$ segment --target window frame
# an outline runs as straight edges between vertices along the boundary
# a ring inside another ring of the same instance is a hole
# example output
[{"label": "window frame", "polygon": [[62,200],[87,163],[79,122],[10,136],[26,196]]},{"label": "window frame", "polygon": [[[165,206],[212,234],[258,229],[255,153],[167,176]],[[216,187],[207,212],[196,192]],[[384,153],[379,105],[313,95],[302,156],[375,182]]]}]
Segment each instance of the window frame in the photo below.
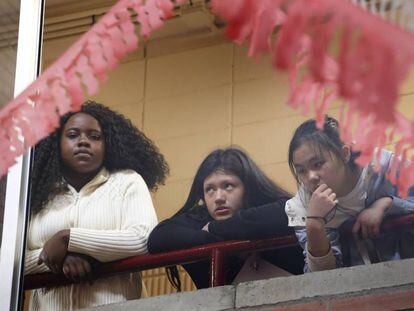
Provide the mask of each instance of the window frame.
[{"label": "window frame", "polygon": [[[0,257],[0,272],[2,283],[0,290],[0,310],[20,310],[23,305],[23,293],[25,242],[28,221],[29,181],[31,162],[31,148],[25,154],[18,158],[15,165],[8,170],[4,214],[2,243]],[[14,96],[18,95],[22,91],[39,75],[42,43],[44,12],[45,0],[21,0],[20,4],[15,83],[14,88]]]}]

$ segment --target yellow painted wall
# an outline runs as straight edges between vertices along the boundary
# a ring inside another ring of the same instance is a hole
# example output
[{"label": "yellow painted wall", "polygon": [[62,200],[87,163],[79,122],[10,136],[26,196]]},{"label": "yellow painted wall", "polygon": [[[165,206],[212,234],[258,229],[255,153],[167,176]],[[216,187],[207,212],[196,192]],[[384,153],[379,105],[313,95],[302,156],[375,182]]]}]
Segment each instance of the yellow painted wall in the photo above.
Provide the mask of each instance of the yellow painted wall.
[{"label": "yellow painted wall", "polygon": [[[177,51],[165,51],[155,54],[147,53],[145,59],[141,51],[128,58],[111,74],[109,80],[94,98],[100,102],[124,114],[129,118],[154,141],[166,158],[171,168],[171,174],[166,183],[153,197],[156,210],[160,221],[170,216],[180,208],[185,200],[196,169],[207,154],[215,148],[235,144],[245,149],[266,173],[278,183],[294,193],[296,186],[287,164],[287,148],[294,129],[307,118],[287,106],[286,102],[288,90],[286,74],[274,72],[271,68],[269,59],[265,57],[259,64],[246,56],[246,49],[229,43],[209,44],[189,44],[187,49],[182,47]],[[168,293],[172,291],[161,269],[143,272],[150,295]],[[414,119],[414,73],[401,89],[400,109],[408,116]],[[46,66],[75,39],[67,38],[63,40],[46,41],[44,51],[44,62]],[[335,117],[338,113],[338,103],[328,112]],[[193,289],[187,278],[186,289]]]}]

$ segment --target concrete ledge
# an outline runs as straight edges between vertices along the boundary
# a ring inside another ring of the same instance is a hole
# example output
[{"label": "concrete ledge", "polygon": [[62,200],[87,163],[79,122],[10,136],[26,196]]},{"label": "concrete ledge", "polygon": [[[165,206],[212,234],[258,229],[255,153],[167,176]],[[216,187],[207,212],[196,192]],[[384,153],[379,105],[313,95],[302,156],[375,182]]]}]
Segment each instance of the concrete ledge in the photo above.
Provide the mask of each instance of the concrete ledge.
[{"label": "concrete ledge", "polygon": [[404,260],[374,264],[370,266],[361,266],[318,272],[292,277],[287,277],[243,283],[237,286],[236,291],[236,296],[235,307],[240,308],[257,306],[272,305],[284,302],[290,302],[307,298],[347,294],[375,289],[386,288],[401,286],[410,284],[414,284],[414,259]]},{"label": "concrete ledge", "polygon": [[[358,304],[375,302],[379,305],[390,306],[394,309],[399,306],[414,306],[414,299],[410,299],[414,291],[414,259],[409,259],[364,266],[360,266],[313,273],[297,276],[279,278],[243,283],[237,286],[226,286],[200,290],[193,292],[187,292],[165,296],[161,296],[86,309],[90,311],[104,311],[115,310],[130,311],[135,310],[156,311],[160,310],[177,311],[187,310],[192,311],[256,310],[323,310],[350,310],[335,307],[342,306],[353,306],[351,310],[364,310],[364,308],[356,308]],[[381,308],[377,310],[391,310],[386,308]]]},{"label": "concrete ledge", "polygon": [[234,308],[235,290],[235,286],[224,286],[207,289],[204,289],[193,292],[186,292],[137,300],[129,301],[122,303],[105,305],[93,308],[83,309],[91,311],[95,310],[104,311],[116,310],[129,311],[143,310],[148,311],[158,311],[162,310],[175,311],[191,310],[192,311],[219,311]]}]

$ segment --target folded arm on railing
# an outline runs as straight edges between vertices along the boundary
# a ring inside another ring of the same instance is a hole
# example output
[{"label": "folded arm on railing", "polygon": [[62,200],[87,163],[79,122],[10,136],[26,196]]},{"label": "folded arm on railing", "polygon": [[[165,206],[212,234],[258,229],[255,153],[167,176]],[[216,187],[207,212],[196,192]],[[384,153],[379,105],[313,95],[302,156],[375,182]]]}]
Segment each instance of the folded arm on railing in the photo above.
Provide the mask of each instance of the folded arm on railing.
[{"label": "folded arm on railing", "polygon": [[[102,278],[123,273],[128,273],[167,266],[194,262],[204,260],[209,260],[218,252],[227,255],[251,251],[260,251],[296,245],[296,236],[292,236],[280,237],[260,240],[227,241],[208,244],[188,249],[180,250],[157,254],[139,255],[108,263],[105,263],[96,268],[95,274],[96,278]],[[69,284],[73,283],[62,274],[44,273],[25,275],[24,286],[25,290]],[[224,284],[211,284],[215,286]]]},{"label": "folded arm on railing", "polygon": [[[296,236],[291,236],[279,237],[261,240],[224,241],[200,246],[187,249],[155,254],[141,255],[103,264],[96,268],[95,273],[95,278],[103,278],[118,274],[128,273],[179,264],[189,263],[204,260],[210,260],[212,273],[211,286],[218,286],[223,285],[223,278],[220,274],[221,268],[221,258],[232,254],[253,251],[261,251],[292,246],[297,244]],[[25,290],[46,287],[53,287],[59,285],[64,285],[73,283],[62,274],[44,273],[25,275],[24,286]],[[414,224],[414,213],[396,218],[388,219],[382,224],[382,230],[386,231],[407,225]],[[349,231],[345,229],[345,232]]]}]

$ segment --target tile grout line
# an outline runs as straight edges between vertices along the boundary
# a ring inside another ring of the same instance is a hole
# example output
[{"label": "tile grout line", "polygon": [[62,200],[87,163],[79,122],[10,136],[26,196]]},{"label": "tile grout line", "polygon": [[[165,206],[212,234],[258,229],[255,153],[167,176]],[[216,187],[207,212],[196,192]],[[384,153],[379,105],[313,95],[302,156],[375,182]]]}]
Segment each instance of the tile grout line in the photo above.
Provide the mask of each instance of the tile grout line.
[{"label": "tile grout line", "polygon": [[234,79],[235,73],[234,75],[235,67],[235,46],[236,45],[232,44],[232,54],[231,73],[231,93],[230,112],[230,134],[229,132],[230,138],[230,144],[233,145],[233,141],[234,137],[233,138],[234,109],[234,88],[235,83]]}]

